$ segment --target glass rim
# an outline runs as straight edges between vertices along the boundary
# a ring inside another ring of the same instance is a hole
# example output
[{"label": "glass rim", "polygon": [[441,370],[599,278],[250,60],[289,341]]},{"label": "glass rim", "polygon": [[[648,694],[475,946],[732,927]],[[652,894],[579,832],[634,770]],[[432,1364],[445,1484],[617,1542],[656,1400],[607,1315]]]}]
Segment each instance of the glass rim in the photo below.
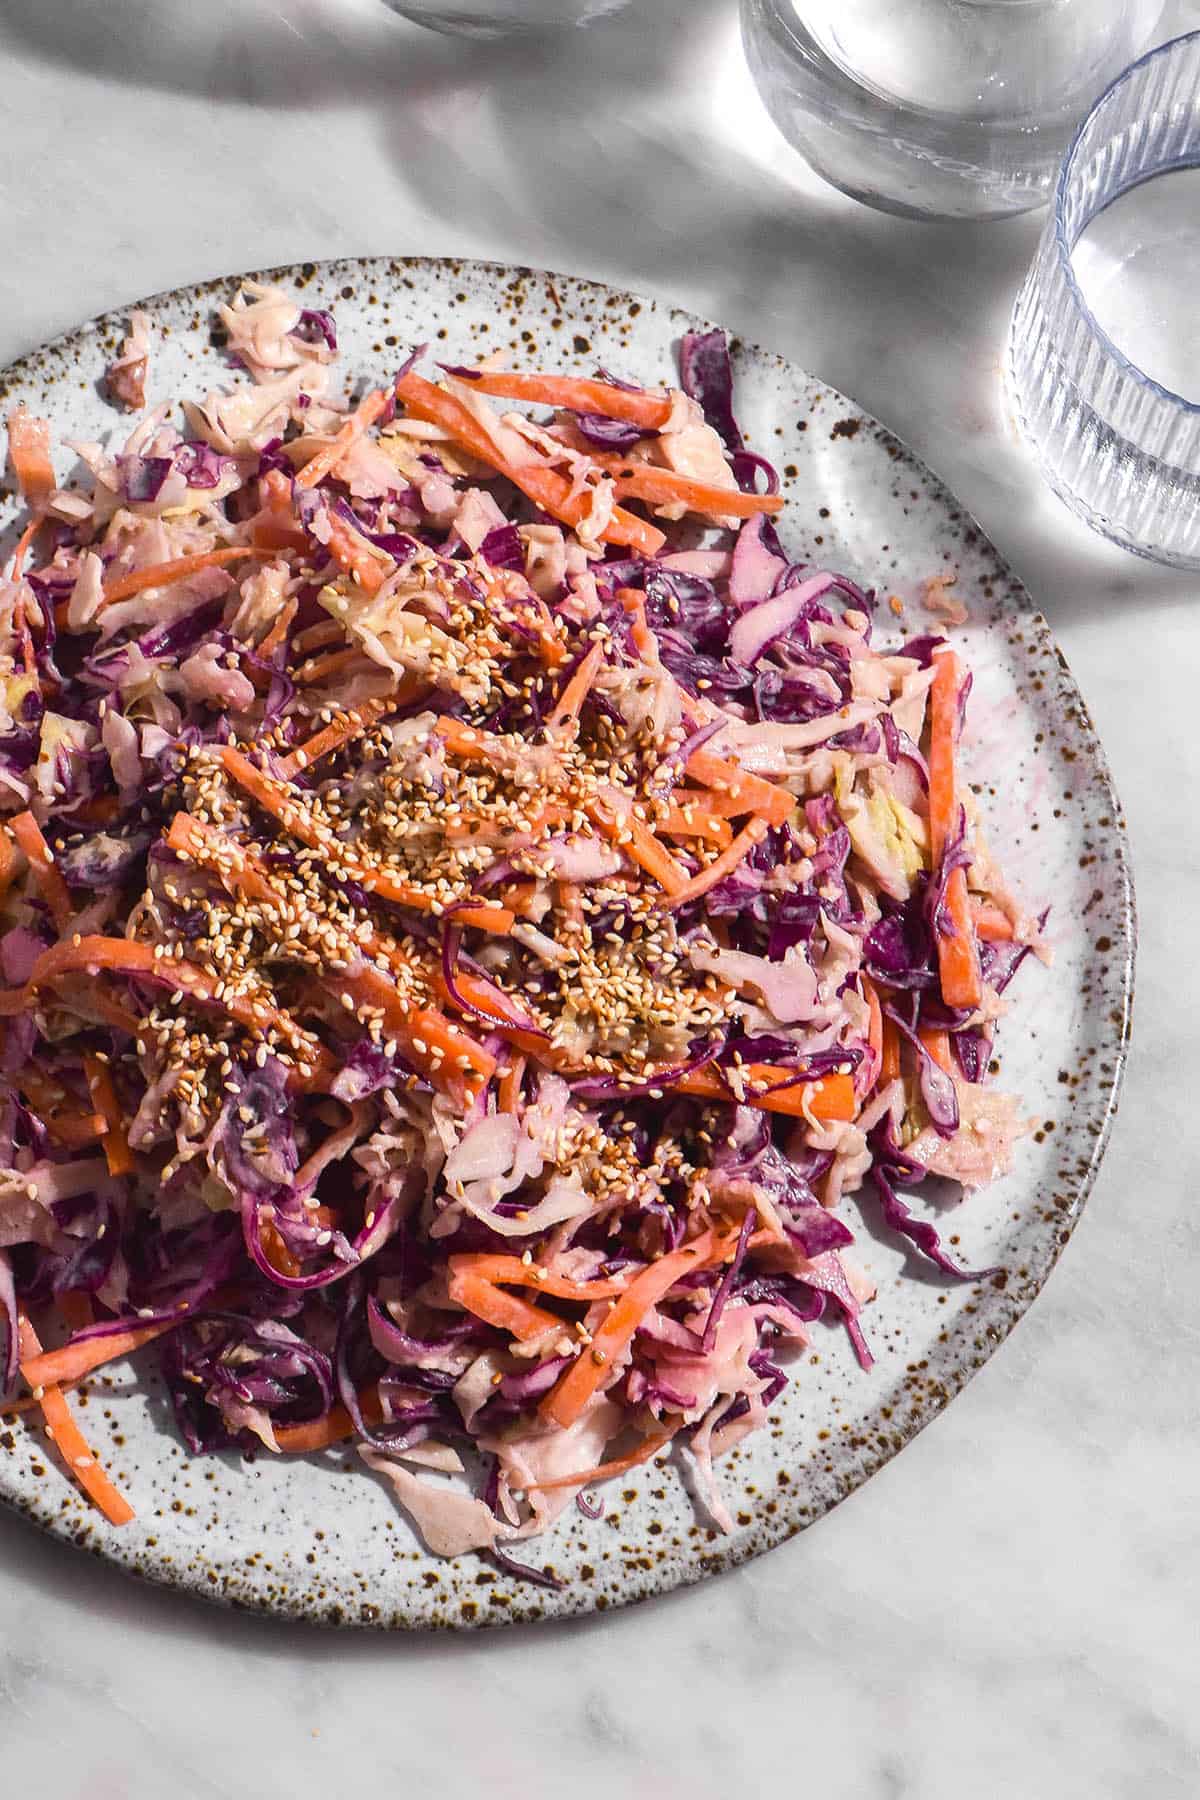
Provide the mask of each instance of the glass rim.
[{"label": "glass rim", "polygon": [[[1095,100],[1077,128],[1068,147],[1055,184],[1052,211],[1055,245],[1060,269],[1074,303],[1092,333],[1115,363],[1147,390],[1187,414],[1200,415],[1200,400],[1189,400],[1146,373],[1119,348],[1095,316],[1082,293],[1072,262],[1074,245],[1067,245],[1064,214],[1068,189],[1073,178],[1075,160],[1086,131],[1113,94],[1155,60],[1167,57],[1184,45],[1200,45],[1200,29],[1195,29],[1151,48],[1115,77]],[[1086,221],[1083,230],[1110,205],[1145,182],[1182,169],[1200,167],[1200,155],[1153,170],[1112,197]]]}]

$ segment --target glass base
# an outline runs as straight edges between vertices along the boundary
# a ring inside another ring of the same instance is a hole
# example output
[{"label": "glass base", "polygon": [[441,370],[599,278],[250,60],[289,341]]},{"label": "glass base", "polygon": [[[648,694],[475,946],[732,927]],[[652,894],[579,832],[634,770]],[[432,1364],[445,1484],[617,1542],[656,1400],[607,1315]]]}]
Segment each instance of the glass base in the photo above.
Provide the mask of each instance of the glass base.
[{"label": "glass base", "polygon": [[390,9],[412,22],[446,35],[491,40],[521,35],[527,37],[543,33],[588,25],[623,9],[630,0],[576,0],[574,7],[566,0],[556,7],[545,3],[523,6],[516,0],[508,8],[479,11],[467,8],[399,4],[397,0],[384,0]]}]

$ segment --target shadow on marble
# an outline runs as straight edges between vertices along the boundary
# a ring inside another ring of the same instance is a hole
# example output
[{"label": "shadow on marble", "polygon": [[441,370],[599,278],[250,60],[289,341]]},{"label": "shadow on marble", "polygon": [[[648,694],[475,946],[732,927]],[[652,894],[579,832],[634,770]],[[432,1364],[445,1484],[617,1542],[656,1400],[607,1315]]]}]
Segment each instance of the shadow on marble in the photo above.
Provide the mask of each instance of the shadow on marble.
[{"label": "shadow on marble", "polygon": [[[397,107],[467,83],[501,83],[516,68],[552,69],[562,57],[581,54],[579,33],[545,47],[445,37],[401,20],[380,0],[213,0],[201,7],[184,0],[58,0],[4,0],[0,40],[46,61],[122,86],[196,95],[233,105],[315,109],[394,101]],[[594,58],[598,41],[622,31],[621,20],[599,21],[588,33],[586,55]],[[647,19],[627,18],[623,28],[643,41],[655,35],[656,9]],[[694,0],[702,11],[710,0]]]},{"label": "shadow on marble", "polygon": [[[563,1644],[582,1633],[613,1629],[615,1621],[688,1604],[687,1586],[614,1612],[539,1623],[520,1623],[477,1631],[382,1631],[303,1624],[212,1604],[188,1592],[142,1582],[98,1558],[59,1542],[0,1506],[0,1563],[15,1594],[53,1604],[65,1601],[100,1632],[137,1634],[144,1642],[188,1642],[265,1661],[363,1663],[439,1659],[449,1661],[505,1643]],[[702,1585],[730,1580],[736,1571],[714,1571]],[[0,1652],[5,1648],[5,1622],[0,1620]]]}]

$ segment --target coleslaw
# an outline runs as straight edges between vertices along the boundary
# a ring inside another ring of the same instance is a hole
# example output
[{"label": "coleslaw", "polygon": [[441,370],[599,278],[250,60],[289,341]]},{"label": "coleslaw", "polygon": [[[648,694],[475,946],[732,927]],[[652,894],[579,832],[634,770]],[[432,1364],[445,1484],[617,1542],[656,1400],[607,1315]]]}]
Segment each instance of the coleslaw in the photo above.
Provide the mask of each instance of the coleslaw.
[{"label": "coleslaw", "polygon": [[73,443],[87,479],[59,485],[48,424],[14,410],[9,451],[30,518],[0,586],[0,956],[5,1167],[0,1168],[0,1411],[40,1410],[69,1470],[114,1524],[133,1516],[71,1418],[69,1392],[107,1362],[154,1343],[188,1449],[305,1454],[345,1445],[385,1478],[431,1550],[501,1558],[608,1475],[685,1448],[715,1523],[732,1530],[714,1464],[766,1420],[822,1315],[845,1326],[862,1367],[872,1364],[861,1315],[873,1295],[847,1220],[866,1197],[915,1258],[971,1281],[906,1197],[929,1176],[976,1189],[1009,1169],[1019,1105],[987,1082],[1003,992],[1040,935],[993,862],[957,750],[971,677],[944,637],[876,642],[872,596],[842,574],[791,560],[778,535],[779,479],[739,432],[724,334],[685,335],[679,388],[510,370],[501,359],[422,370],[424,347],[352,407],[341,394],[334,319],[251,281],[220,312],[238,378],[202,397],[153,404],[153,324],[139,314],[110,377],[113,401],[139,411],[124,444]]}]

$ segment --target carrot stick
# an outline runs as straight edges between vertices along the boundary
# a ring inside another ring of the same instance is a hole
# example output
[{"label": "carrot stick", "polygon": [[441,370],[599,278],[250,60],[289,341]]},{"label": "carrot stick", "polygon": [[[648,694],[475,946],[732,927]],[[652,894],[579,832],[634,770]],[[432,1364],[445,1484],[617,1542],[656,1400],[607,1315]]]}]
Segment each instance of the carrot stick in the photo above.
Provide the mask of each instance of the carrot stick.
[{"label": "carrot stick", "polygon": [[770,828],[765,819],[755,816],[739,831],[727,848],[695,875],[688,879],[683,888],[670,897],[671,910],[682,906],[702,896],[734,870],[766,836]]},{"label": "carrot stick", "polygon": [[565,1329],[562,1319],[492,1284],[473,1271],[452,1271],[449,1284],[450,1297],[473,1315],[524,1342],[537,1338],[550,1331]]},{"label": "carrot stick", "polygon": [[952,1075],[954,1074],[954,1065],[950,1045],[949,1035],[946,1031],[929,1028],[921,1028],[918,1034],[921,1042],[929,1054],[942,1070]]},{"label": "carrot stick", "polygon": [[368,596],[377,593],[395,566],[394,559],[372,545],[335,513],[328,514],[329,534],[325,547],[333,560]]},{"label": "carrot stick", "polygon": [[554,730],[576,721],[583,703],[604,660],[604,645],[597,640],[591,646],[563,687],[555,706],[545,722],[547,729]]},{"label": "carrot stick", "polygon": [[886,1085],[901,1078],[901,1042],[899,1033],[894,1023],[885,1014],[882,1029],[881,1064],[879,1081],[881,1085]]},{"label": "carrot stick", "polygon": [[712,517],[747,518],[759,513],[778,515],[785,504],[783,494],[756,494],[722,487],[648,463],[627,460],[601,453],[592,458],[613,480],[619,499],[633,499],[660,505],[683,502],[690,511]]},{"label": "carrot stick", "polygon": [[993,942],[1011,942],[1014,937],[1014,928],[1011,919],[997,907],[983,902],[971,902],[971,912],[976,934],[981,940]]},{"label": "carrot stick", "polygon": [[295,671],[293,678],[298,684],[307,685],[342,675],[361,664],[370,664],[366,652],[358,645],[352,645],[343,649],[335,650],[308,660]]},{"label": "carrot stick", "polygon": [[132,1172],[136,1165],[129,1142],[124,1118],[109,1067],[93,1054],[85,1053],[83,1060],[86,1077],[93,1104],[104,1121],[103,1148],[110,1176],[123,1176]]},{"label": "carrot stick", "polygon": [[599,379],[514,372],[480,370],[460,378],[469,380],[473,388],[484,394],[571,411],[598,414],[642,427],[647,431],[658,429],[668,421],[672,404],[670,396],[643,389],[629,391]]},{"label": "carrot stick", "polygon": [[[226,773],[289,833],[311,848],[329,852],[335,869],[381,897],[426,913],[443,904],[436,896],[383,870],[350,859],[333,833],[314,819],[289,788],[267,776],[232,746],[225,746],[221,754]],[[504,935],[512,928],[513,914],[507,909],[483,903],[461,911],[457,916],[461,922]]]},{"label": "carrot stick", "polygon": [[40,827],[31,812],[25,811],[14,816],[10,822],[12,834],[29,863],[31,871],[58,930],[64,931],[72,918],[74,910],[69,891]]},{"label": "carrot stick", "polygon": [[22,403],[10,412],[8,420],[9,453],[22,496],[31,509],[40,513],[57,485],[50,451],[50,428],[47,421],[29,414]]},{"label": "carrot stick", "polygon": [[[573,493],[573,484],[562,474],[534,458],[517,466],[509,463],[501,456],[490,436],[470,411],[456,398],[411,371],[396,381],[395,392],[412,416],[441,426],[474,456],[496,470],[541,507],[572,527],[582,521],[590,503],[586,496]],[[665,533],[618,507],[600,535],[604,541],[629,546],[654,557],[666,542]]]},{"label": "carrot stick", "polygon": [[527,1059],[522,1055],[516,1055],[509,1063],[500,1079],[498,1086],[498,1103],[500,1111],[509,1114],[516,1114],[519,1110],[521,1090]]},{"label": "carrot stick", "polygon": [[597,1300],[618,1297],[627,1291],[630,1282],[624,1278],[581,1282],[557,1275],[535,1263],[527,1263],[515,1256],[491,1252],[453,1254],[447,1261],[451,1280],[467,1276],[495,1285],[528,1287],[555,1297],[576,1301],[589,1305]]},{"label": "carrot stick", "polygon": [[173,1328],[169,1322],[135,1326],[125,1331],[66,1345],[59,1349],[38,1354],[22,1365],[25,1378],[33,1386],[51,1384],[65,1385],[77,1382],[96,1369],[130,1355]]},{"label": "carrot stick", "polygon": [[286,602],[268,632],[257,646],[256,654],[264,658],[270,656],[284,641],[298,610],[298,599],[292,598]]},{"label": "carrot stick", "polygon": [[[794,1081],[794,1071],[768,1064],[752,1064],[743,1066],[742,1073],[746,1079],[746,1104],[764,1110],[800,1117],[810,1116],[819,1120],[848,1121],[856,1117],[857,1107],[851,1076],[837,1073],[801,1082]],[[736,1103],[736,1097],[727,1084],[709,1068],[702,1068],[685,1075],[672,1084],[671,1091],[731,1104]]]},{"label": "carrot stick", "polygon": [[19,861],[13,841],[8,832],[0,828],[0,901],[4,898],[16,875]]},{"label": "carrot stick", "polygon": [[625,1457],[611,1460],[579,1473],[530,1483],[529,1488],[544,1491],[567,1487],[588,1486],[624,1472],[651,1459],[671,1441],[675,1433],[669,1432],[647,1438],[637,1451]]},{"label": "carrot stick", "polygon": [[754,812],[776,827],[782,824],[790,817],[797,802],[788,790],[740,768],[701,746],[689,756],[686,766],[688,776],[713,790],[713,810],[726,811],[725,801],[732,816],[742,812]]},{"label": "carrot stick", "polygon": [[248,522],[251,533],[252,553],[263,554],[274,558],[281,550],[291,550],[301,555],[311,549],[311,545],[304,532],[295,525],[287,523],[284,519],[260,513]]},{"label": "carrot stick", "polygon": [[[276,1427],[275,1438],[281,1452],[293,1454],[311,1453],[357,1436],[357,1429],[347,1410],[342,1405],[335,1405],[326,1415],[314,1421]],[[358,1396],[359,1405],[365,1421],[371,1427],[384,1423],[384,1413],[377,1387],[372,1386],[361,1391]]]},{"label": "carrot stick", "polygon": [[28,551],[43,522],[40,516],[34,518],[25,528],[18,541],[12,556],[12,564],[9,579],[15,583],[21,579]]},{"label": "carrot stick", "polygon": [[[88,1497],[114,1526],[122,1526],[134,1518],[133,1510],[108,1479],[79,1429],[59,1385],[31,1382],[44,1417],[46,1433],[70,1472]],[[18,1316],[21,1341],[22,1375],[29,1381],[27,1365],[41,1354],[41,1344],[23,1312]]]},{"label": "carrot stick", "polygon": [[[591,1345],[583,1348],[538,1407],[541,1415],[566,1429],[577,1420],[596,1391],[616,1376],[618,1363],[650,1307],[658,1303],[682,1275],[707,1264],[713,1258],[717,1240],[711,1229],[690,1243],[659,1259],[635,1276],[593,1335]],[[731,1240],[720,1240],[718,1261],[725,1255]]]},{"label": "carrot stick", "polygon": [[625,853],[656,881],[668,896],[677,896],[686,889],[689,879],[686,870],[635,813],[624,797],[611,788],[599,799],[586,801],[584,809],[594,825],[614,846]]},{"label": "carrot stick", "polygon": [[302,488],[314,487],[334,472],[345,454],[380,416],[389,404],[390,396],[386,390],[375,390],[368,393],[340,429],[329,445],[318,451],[294,476],[295,485]]},{"label": "carrot stick", "polygon": [[91,1296],[85,1292],[69,1291],[57,1295],[57,1305],[60,1314],[72,1333],[84,1331],[96,1322]]},{"label": "carrot stick", "polygon": [[328,648],[344,643],[346,634],[342,625],[333,619],[326,619],[295,634],[291,644],[295,653],[307,655],[311,651]]},{"label": "carrot stick", "polygon": [[119,799],[115,794],[105,794],[96,796],[73,810],[70,816],[73,825],[78,823],[99,824],[111,822],[122,811]]},{"label": "carrot stick", "polygon": [[102,608],[127,599],[150,588],[166,586],[210,567],[220,567],[239,560],[274,554],[260,546],[243,545],[224,547],[180,557],[164,563],[145,566],[105,585]]},{"label": "carrot stick", "polygon": [[[939,869],[958,816],[958,807],[955,763],[959,713],[960,669],[958,658],[951,650],[935,656],[935,673],[930,692],[929,815],[933,870]],[[953,869],[946,884],[945,907],[954,928],[954,936],[936,934],[943,997],[950,1007],[975,1009],[982,999],[982,985],[977,948],[970,914],[965,869]]]},{"label": "carrot stick", "polygon": [[864,1091],[878,1080],[883,1065],[884,1043],[884,1016],[878,995],[872,982],[864,976],[862,980],[862,987],[869,1011],[868,1045],[873,1054],[871,1063],[860,1065],[860,1074],[863,1068],[873,1077],[870,1083],[863,1082]]},{"label": "carrot stick", "polygon": [[280,768],[286,780],[290,780],[317,761],[343,747],[368,730],[391,710],[407,703],[420,691],[416,683],[400,685],[393,694],[363,701],[354,710],[336,716],[331,723],[281,761]]},{"label": "carrot stick", "polygon": [[617,590],[616,597],[631,620],[631,637],[638,652],[645,662],[660,667],[661,659],[657,637],[649,626],[646,616],[644,595],[636,589],[622,588]]},{"label": "carrot stick", "polygon": [[706,795],[678,789],[670,802],[665,818],[658,828],[667,835],[684,838],[697,837],[723,848],[732,842],[732,830],[724,818],[710,816],[706,806]]}]

